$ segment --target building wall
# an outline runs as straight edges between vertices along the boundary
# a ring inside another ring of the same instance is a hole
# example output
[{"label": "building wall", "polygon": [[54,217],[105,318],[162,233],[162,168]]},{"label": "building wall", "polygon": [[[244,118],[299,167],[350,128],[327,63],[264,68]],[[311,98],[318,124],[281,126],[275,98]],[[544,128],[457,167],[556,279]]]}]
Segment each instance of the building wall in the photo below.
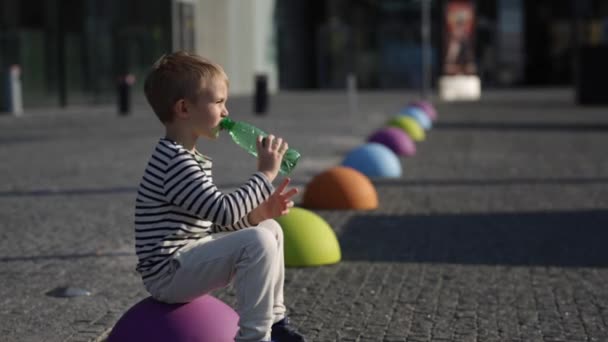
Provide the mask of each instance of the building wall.
[{"label": "building wall", "polygon": [[277,92],[277,65],[274,38],[274,16],[275,0],[260,0],[252,1],[230,0],[198,0],[196,31],[196,52],[201,55],[221,64],[224,68],[230,80],[230,93],[237,95],[253,94],[255,74],[263,73],[268,77],[268,84],[270,92]]}]

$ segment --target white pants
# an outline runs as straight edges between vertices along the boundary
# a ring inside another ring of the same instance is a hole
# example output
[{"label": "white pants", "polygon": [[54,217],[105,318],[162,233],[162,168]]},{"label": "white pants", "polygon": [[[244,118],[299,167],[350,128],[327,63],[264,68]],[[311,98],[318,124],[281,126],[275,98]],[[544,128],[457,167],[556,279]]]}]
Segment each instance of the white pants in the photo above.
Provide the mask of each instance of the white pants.
[{"label": "white pants", "polygon": [[224,287],[233,280],[237,298],[237,311],[240,317],[239,330],[235,341],[253,341],[270,340],[271,325],[285,317],[285,307],[283,302],[284,269],[283,234],[280,225],[274,220],[265,220],[257,226],[232,232],[223,232],[210,235],[184,247],[176,253],[167,273],[148,284],[148,290],[155,299],[168,303],[181,303],[190,301],[213,290]]}]

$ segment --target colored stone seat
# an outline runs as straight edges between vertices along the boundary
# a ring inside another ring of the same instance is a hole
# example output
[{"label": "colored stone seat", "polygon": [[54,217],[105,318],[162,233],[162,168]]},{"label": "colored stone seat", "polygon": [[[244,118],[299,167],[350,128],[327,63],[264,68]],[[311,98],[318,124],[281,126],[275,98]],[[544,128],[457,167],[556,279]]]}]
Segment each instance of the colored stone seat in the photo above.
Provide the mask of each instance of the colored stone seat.
[{"label": "colored stone seat", "polygon": [[424,141],[426,137],[425,133],[423,129],[414,118],[408,116],[402,115],[396,115],[387,122],[388,126],[396,127],[401,129],[405,132],[416,142]]},{"label": "colored stone seat", "polygon": [[373,142],[382,144],[391,149],[396,155],[401,156],[410,157],[416,155],[416,147],[414,142],[403,130],[396,127],[386,127],[376,131],[368,138],[367,142]]},{"label": "colored stone seat", "polygon": [[420,125],[424,130],[428,130],[432,128],[432,122],[430,118],[420,107],[413,106],[409,106],[400,110],[399,114],[413,117]]},{"label": "colored stone seat", "polygon": [[283,229],[284,241],[285,265],[292,267],[317,266],[338,263],[341,259],[341,249],[337,238],[334,232],[326,221],[314,212],[301,208],[291,208],[289,213],[276,219]]},{"label": "colored stone seat", "polygon": [[378,208],[378,198],[376,189],[367,176],[352,168],[341,166],[336,166],[325,171],[315,176],[307,185],[304,192],[302,202],[302,206],[306,208],[317,209],[369,210]]},{"label": "colored stone seat", "polygon": [[238,329],[239,316],[229,305],[210,295],[205,295],[185,304],[167,304],[159,302],[150,297],[143,299],[128,310],[115,325],[108,338],[108,342],[130,342],[134,341],[161,342],[169,341],[176,342],[224,342],[233,341]]},{"label": "colored stone seat", "polygon": [[401,176],[402,172],[402,167],[399,159],[395,153],[389,148],[382,144],[378,143],[366,143],[350,151],[345,157],[341,165],[349,167],[359,171],[370,178],[397,178]]},{"label": "colored stone seat", "polygon": [[435,108],[429,101],[425,101],[421,100],[422,101],[415,101],[410,103],[409,105],[419,107],[424,110],[424,111],[432,121],[436,121],[438,118],[438,114]]}]

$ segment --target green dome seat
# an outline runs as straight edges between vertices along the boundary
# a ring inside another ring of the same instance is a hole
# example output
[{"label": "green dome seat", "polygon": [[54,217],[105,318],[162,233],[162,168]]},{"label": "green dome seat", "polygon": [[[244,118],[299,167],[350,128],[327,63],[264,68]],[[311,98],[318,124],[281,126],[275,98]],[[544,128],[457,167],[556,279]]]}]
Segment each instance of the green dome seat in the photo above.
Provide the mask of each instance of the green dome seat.
[{"label": "green dome seat", "polygon": [[285,265],[290,267],[317,266],[338,263],[341,259],[341,251],[339,243],[334,232],[326,221],[314,212],[301,208],[293,207],[287,215],[276,218],[277,222],[281,225],[284,235],[284,247]]},{"label": "green dome seat", "polygon": [[405,131],[409,136],[413,140],[417,142],[424,141],[426,136],[424,129],[420,125],[414,118],[402,115],[397,115],[389,120],[387,123],[388,126],[397,127]]}]

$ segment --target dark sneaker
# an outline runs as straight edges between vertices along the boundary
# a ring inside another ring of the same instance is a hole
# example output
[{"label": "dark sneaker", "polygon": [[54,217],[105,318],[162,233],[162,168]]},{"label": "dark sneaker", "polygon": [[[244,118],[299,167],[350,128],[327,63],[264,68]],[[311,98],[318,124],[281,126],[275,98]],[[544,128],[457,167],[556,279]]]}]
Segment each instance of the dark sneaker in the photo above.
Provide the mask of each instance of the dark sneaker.
[{"label": "dark sneaker", "polygon": [[287,317],[272,325],[271,337],[272,341],[277,342],[306,342],[306,339],[293,328],[289,324],[289,320]]}]

